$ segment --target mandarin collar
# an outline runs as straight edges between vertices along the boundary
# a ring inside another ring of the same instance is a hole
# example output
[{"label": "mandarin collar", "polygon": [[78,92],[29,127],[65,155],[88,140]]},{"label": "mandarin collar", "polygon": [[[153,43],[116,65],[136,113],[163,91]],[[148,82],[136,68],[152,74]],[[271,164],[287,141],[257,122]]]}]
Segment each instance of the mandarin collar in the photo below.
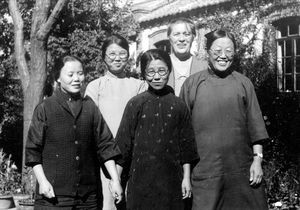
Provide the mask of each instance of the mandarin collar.
[{"label": "mandarin collar", "polygon": [[112,73],[108,70],[107,69],[106,75],[110,78],[114,78],[119,79],[126,78],[127,77],[125,72],[120,73],[120,75],[118,76]]},{"label": "mandarin collar", "polygon": [[80,92],[75,94],[67,93],[61,90],[61,88],[59,88],[54,92],[59,96],[65,101],[76,101],[80,99],[81,99],[81,94]]},{"label": "mandarin collar", "polygon": [[234,68],[232,64],[231,63],[231,67],[230,65],[229,68],[224,71],[220,71],[214,68],[212,64],[210,63],[209,62],[208,68],[208,72],[211,74],[216,76],[220,78],[225,78],[229,75],[234,71]]},{"label": "mandarin collar", "polygon": [[174,94],[174,92],[173,88],[167,85],[162,88],[163,89],[157,90],[153,88],[149,85],[148,90],[151,94],[158,96],[162,96],[166,95],[170,93]]}]

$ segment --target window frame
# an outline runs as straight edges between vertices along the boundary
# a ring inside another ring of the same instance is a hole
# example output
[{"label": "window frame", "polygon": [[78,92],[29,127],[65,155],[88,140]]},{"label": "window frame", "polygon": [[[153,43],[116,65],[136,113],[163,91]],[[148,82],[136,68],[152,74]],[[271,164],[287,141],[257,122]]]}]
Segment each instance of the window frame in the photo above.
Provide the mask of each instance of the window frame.
[{"label": "window frame", "polygon": [[[290,18],[281,19],[276,22],[277,26],[276,27],[276,38],[277,60],[277,86],[280,92],[300,92],[300,17],[288,17]],[[290,34],[290,28],[293,24],[298,26],[298,33]],[[290,72],[287,72],[288,65],[290,65]],[[290,47],[287,47],[287,43],[290,43]],[[286,50],[291,50],[288,54]],[[285,29],[286,34],[282,33]],[[287,81],[290,76],[290,82]]]}]

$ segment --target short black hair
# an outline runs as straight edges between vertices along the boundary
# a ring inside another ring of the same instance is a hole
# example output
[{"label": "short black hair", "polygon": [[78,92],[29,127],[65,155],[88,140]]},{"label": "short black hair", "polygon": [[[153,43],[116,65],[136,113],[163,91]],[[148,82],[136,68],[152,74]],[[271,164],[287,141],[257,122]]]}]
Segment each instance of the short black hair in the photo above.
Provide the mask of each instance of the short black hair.
[{"label": "short black hair", "polygon": [[77,61],[81,63],[83,70],[84,74],[85,72],[83,63],[81,59],[75,56],[71,55],[65,55],[60,57],[56,59],[55,58],[53,69],[53,76],[55,81],[57,81],[60,75],[61,71],[64,66],[66,62],[73,61]]},{"label": "short black hair", "polygon": [[102,58],[104,61],[106,53],[108,47],[112,44],[116,44],[125,49],[129,55],[129,46],[128,42],[125,38],[120,35],[116,34],[114,34],[110,36],[106,38],[107,39],[103,42],[102,49]]},{"label": "short black hair", "polygon": [[206,49],[209,50],[215,40],[221,38],[227,37],[228,38],[233,42],[234,46],[234,51],[236,48],[236,43],[235,38],[233,34],[225,30],[221,29],[217,29],[217,30],[212,31],[206,34],[205,33],[206,40],[207,38],[206,45]]},{"label": "short black hair", "polygon": [[146,70],[149,65],[151,61],[156,60],[160,60],[166,63],[166,64],[170,73],[172,69],[172,64],[171,59],[168,53],[162,50],[158,49],[151,49],[143,53],[142,57],[141,55],[140,64],[141,74],[144,79],[145,79]]}]

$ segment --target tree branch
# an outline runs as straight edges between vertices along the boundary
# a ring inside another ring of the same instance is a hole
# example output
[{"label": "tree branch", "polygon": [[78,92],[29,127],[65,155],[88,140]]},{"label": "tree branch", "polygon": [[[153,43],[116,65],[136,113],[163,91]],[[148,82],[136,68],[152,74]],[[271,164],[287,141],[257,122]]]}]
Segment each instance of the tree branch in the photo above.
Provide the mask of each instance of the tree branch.
[{"label": "tree branch", "polygon": [[51,2],[51,0],[36,0],[32,16],[31,29],[31,41],[37,39],[37,34],[43,24],[45,24],[47,20],[50,8]]},{"label": "tree branch", "polygon": [[37,35],[37,39],[41,40],[45,40],[45,39],[48,35],[49,34],[52,27],[54,23],[55,23],[59,16],[62,10],[66,4],[67,4],[68,0],[58,0],[58,1],[55,6],[46,23],[42,25],[42,26],[38,32]]},{"label": "tree branch", "polygon": [[26,51],[24,45],[24,34],[23,29],[24,25],[22,17],[18,7],[18,4],[16,0],[9,0],[9,10],[10,14],[12,17],[14,25],[14,39],[15,45],[14,45],[16,60],[18,68],[18,71],[20,75],[22,83],[23,93],[27,89],[29,82],[29,74],[28,65],[25,56]]}]

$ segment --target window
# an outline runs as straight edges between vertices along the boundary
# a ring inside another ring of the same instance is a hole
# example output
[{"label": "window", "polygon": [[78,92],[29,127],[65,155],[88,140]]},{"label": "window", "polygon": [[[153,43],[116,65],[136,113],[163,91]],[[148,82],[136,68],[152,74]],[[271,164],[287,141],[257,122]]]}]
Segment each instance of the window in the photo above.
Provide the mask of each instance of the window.
[{"label": "window", "polygon": [[170,52],[170,45],[167,34],[167,29],[165,26],[164,28],[154,31],[153,33],[149,35],[149,43],[150,49],[155,47],[155,48],[163,50],[168,52],[169,54]]},{"label": "window", "polygon": [[278,72],[277,70],[278,86],[279,90],[283,92],[300,92],[300,17],[291,17],[279,20],[274,23],[277,29],[277,66]]},{"label": "window", "polygon": [[160,41],[154,44],[157,49],[160,49],[165,51],[169,53],[170,55],[171,49],[170,51],[171,46],[170,48],[170,44],[169,40],[164,40]]}]

